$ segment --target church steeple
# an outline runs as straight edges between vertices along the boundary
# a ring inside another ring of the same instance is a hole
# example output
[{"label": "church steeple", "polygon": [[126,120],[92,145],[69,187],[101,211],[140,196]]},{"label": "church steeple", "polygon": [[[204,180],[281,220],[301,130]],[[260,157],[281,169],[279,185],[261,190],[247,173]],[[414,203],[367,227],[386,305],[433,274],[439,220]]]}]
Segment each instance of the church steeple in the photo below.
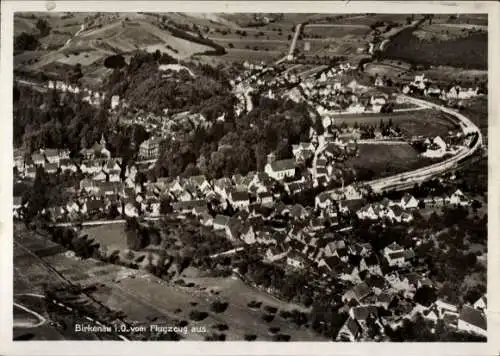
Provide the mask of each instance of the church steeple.
[{"label": "church steeple", "polygon": [[106,141],[104,137],[104,134],[101,135],[100,143],[99,141],[100,145],[102,145],[104,148],[106,145]]}]

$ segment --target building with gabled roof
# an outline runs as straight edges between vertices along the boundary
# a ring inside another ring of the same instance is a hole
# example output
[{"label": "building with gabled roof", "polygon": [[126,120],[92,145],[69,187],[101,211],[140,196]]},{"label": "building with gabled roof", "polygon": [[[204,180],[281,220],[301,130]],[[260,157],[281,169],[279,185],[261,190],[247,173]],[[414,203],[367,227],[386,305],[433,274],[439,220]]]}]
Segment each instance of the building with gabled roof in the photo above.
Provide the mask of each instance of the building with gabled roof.
[{"label": "building with gabled roof", "polygon": [[477,334],[483,336],[487,337],[487,320],[485,314],[478,310],[470,306],[464,305],[460,313],[457,326],[459,330],[466,332]]},{"label": "building with gabled roof", "polygon": [[279,160],[268,163],[265,167],[265,173],[272,178],[276,180],[282,180],[286,178],[293,177],[295,174],[296,163],[295,159],[285,159],[283,160]]}]

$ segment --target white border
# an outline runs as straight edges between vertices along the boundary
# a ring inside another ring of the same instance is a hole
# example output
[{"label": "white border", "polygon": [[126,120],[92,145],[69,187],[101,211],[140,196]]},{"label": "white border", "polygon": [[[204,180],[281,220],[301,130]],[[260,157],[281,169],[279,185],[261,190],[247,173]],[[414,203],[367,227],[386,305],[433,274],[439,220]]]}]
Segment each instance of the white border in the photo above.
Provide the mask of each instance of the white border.
[{"label": "white border", "polygon": [[[362,1],[328,2],[324,1],[264,2],[171,1],[80,1],[24,1],[6,0],[1,2],[1,73],[0,88],[2,103],[0,108],[3,125],[1,129],[0,148],[1,177],[0,188],[0,273],[0,354],[15,355],[78,355],[121,354],[216,355],[273,355],[277,354],[298,355],[329,355],[333,354],[356,355],[368,353],[372,355],[469,355],[500,355],[500,346],[497,338],[500,333],[499,283],[500,261],[498,234],[498,224],[500,196],[497,185],[500,181],[498,170],[500,159],[495,153],[500,152],[500,143],[493,138],[500,134],[497,119],[499,112],[499,98],[494,78],[500,78],[498,67],[500,57],[499,48],[499,5],[495,2],[443,2],[409,1],[405,2],[379,1],[366,2]],[[12,253],[13,249],[12,234],[12,166],[13,154],[12,145],[13,11],[47,11],[47,3],[55,3],[54,11],[86,12],[90,11],[113,12],[118,9],[122,12],[212,12],[275,12],[320,13],[489,13],[489,133],[488,137],[489,153],[488,237],[488,343],[330,343],[294,342],[284,343],[262,342],[128,342],[85,342],[80,345],[78,341],[42,342],[12,342]]]}]

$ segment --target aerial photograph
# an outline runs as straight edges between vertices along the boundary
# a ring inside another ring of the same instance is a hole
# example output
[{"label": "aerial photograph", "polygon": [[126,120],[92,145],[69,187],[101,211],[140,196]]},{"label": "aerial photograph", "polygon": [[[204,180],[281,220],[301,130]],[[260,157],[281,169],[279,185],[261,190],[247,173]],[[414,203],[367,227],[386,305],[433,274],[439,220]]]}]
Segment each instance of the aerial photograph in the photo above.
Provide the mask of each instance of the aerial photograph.
[{"label": "aerial photograph", "polygon": [[14,13],[13,94],[13,341],[42,340],[344,342],[487,342],[488,98],[488,14],[363,13],[113,12],[18,12]]}]

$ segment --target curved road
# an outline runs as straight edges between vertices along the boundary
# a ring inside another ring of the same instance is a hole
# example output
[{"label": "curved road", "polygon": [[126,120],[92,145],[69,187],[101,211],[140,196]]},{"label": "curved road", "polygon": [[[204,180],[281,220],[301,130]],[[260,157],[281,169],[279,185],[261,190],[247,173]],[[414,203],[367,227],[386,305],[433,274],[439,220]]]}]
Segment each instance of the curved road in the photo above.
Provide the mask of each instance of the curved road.
[{"label": "curved road", "polygon": [[[440,162],[418,169],[397,174],[392,176],[369,181],[364,183],[372,188],[373,192],[380,192],[386,190],[393,190],[404,189],[412,186],[416,183],[420,183],[442,174],[456,167],[460,161],[474,154],[483,144],[483,138],[479,129],[471,120],[458,112],[440,105],[435,104],[427,101],[402,95],[404,99],[413,103],[424,107],[437,109],[455,117],[459,122],[464,133],[475,133],[479,136],[473,147],[465,147],[459,150],[459,153],[451,157],[444,161]],[[330,194],[338,189],[327,191],[320,194]]]}]

